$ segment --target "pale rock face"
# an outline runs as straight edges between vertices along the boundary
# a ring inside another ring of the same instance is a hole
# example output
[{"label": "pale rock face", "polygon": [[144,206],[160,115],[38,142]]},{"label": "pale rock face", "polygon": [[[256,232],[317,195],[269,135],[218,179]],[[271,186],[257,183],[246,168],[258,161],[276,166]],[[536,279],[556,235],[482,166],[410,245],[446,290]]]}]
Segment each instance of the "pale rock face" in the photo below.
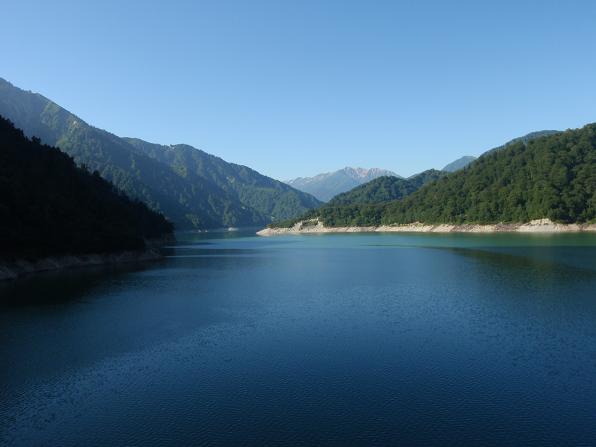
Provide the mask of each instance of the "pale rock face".
[{"label": "pale rock face", "polygon": [[596,232],[596,224],[563,224],[555,223],[548,219],[537,219],[527,223],[509,224],[504,223],[487,225],[465,224],[461,225],[447,224],[424,224],[419,222],[402,225],[386,225],[375,227],[325,227],[322,222],[317,219],[299,222],[290,228],[267,228],[257,232],[258,235],[265,236],[316,233],[342,233],[365,232],[420,232],[443,233],[483,233],[506,232],[535,233],[589,232]]}]

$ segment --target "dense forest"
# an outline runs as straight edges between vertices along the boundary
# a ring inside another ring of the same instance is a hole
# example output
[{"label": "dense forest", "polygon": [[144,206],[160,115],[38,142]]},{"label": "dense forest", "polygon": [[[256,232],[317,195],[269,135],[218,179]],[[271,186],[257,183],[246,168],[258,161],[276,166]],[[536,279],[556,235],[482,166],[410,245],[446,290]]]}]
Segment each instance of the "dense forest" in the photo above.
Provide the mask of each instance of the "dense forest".
[{"label": "dense forest", "polygon": [[[256,171],[245,166],[227,162],[216,156],[206,153],[191,146],[182,144],[167,146],[150,143],[139,139],[122,138],[145,155],[168,167],[179,176],[193,185],[214,185],[220,191],[220,195],[232,198],[237,205],[233,207],[229,206],[223,213],[223,223],[233,225],[253,225],[257,222],[286,219],[298,215],[306,210],[319,206],[320,202],[310,195],[299,191],[281,182],[260,174]],[[234,222],[232,213],[239,213],[238,209],[245,213],[251,213],[250,222]]]},{"label": "dense forest", "polygon": [[497,150],[503,149],[507,147],[520,142],[526,144],[531,141],[535,139],[556,134],[561,131],[555,130],[541,130],[539,131],[534,131],[520,137],[515,138],[509,141],[504,144],[486,151],[481,155],[485,155]]},{"label": "dense forest", "polygon": [[90,173],[85,167],[77,167],[71,157],[63,153],[59,149],[42,144],[38,138],[29,139],[9,121],[0,116],[0,258],[36,258],[51,255],[98,253],[107,253],[125,250],[142,250],[145,246],[145,239],[161,237],[172,232],[172,223],[140,202],[131,200],[119,192],[96,172]]},{"label": "dense forest", "polygon": [[148,143],[141,140],[123,138],[89,125],[79,118],[41,95],[22,90],[0,78],[0,114],[8,118],[29,137],[38,136],[43,143],[58,147],[74,158],[75,162],[97,172],[129,196],[145,203],[152,209],[162,213],[180,229],[191,228],[199,229],[234,226],[259,226],[273,221],[294,217],[320,205],[319,201],[312,196],[243,166],[236,165],[187,145],[165,146]]},{"label": "dense forest", "polygon": [[[526,143],[534,139],[555,134],[559,132],[555,130],[542,130],[529,133],[520,137],[515,138],[502,145],[488,150],[483,153],[483,155],[505,148],[513,144],[521,142]],[[446,165],[441,171],[454,172],[464,168],[477,159],[475,156],[464,156]]]},{"label": "dense forest", "polygon": [[359,204],[369,204],[380,203],[404,198],[419,189],[425,184],[443,177],[447,173],[437,170],[431,169],[412,176],[406,179],[400,177],[388,176],[380,177],[344,193],[339,194],[329,201],[327,206],[333,206]]},{"label": "dense forest", "polygon": [[[487,153],[463,169],[427,184],[404,199],[378,204],[366,204],[327,206],[303,216],[309,218],[319,217],[327,226],[351,226],[412,223],[473,223],[484,224],[504,222],[515,223],[545,218],[564,223],[579,222],[591,222],[596,220],[596,124],[590,124],[581,129],[570,130],[527,140],[520,140]],[[290,226],[294,221],[286,221],[283,226]]]}]

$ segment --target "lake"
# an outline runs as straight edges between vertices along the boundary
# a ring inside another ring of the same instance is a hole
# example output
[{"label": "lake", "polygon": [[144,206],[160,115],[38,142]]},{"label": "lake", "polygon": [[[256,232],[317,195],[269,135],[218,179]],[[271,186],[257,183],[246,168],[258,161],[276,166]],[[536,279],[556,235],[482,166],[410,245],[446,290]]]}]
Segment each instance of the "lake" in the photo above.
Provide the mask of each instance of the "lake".
[{"label": "lake", "polygon": [[531,235],[337,234],[263,238],[240,233],[180,234],[177,246],[167,248],[165,260],[152,263],[38,275],[0,286],[0,445],[33,446],[334,445],[537,445],[596,445],[596,234]]}]

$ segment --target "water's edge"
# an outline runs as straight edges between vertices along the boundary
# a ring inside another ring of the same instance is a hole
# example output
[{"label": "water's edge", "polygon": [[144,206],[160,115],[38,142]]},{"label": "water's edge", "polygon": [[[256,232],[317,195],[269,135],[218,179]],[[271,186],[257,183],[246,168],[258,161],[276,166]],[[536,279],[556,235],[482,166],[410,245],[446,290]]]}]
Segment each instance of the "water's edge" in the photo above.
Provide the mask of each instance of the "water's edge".
[{"label": "water's edge", "polygon": [[562,224],[553,222],[548,219],[539,219],[524,223],[504,223],[484,225],[476,224],[432,224],[416,223],[397,225],[365,226],[333,227],[326,227],[318,218],[308,221],[301,221],[288,228],[265,228],[256,233],[260,236],[268,236],[293,234],[348,233],[385,232],[452,233],[488,233],[507,232],[530,233],[563,233],[586,232],[596,232],[596,224]]},{"label": "water's edge", "polygon": [[0,357],[9,368],[0,368],[0,445],[139,445],[149,447],[167,445],[276,445],[294,447],[317,445],[510,445],[512,440],[529,447],[547,445],[592,445],[595,438],[596,390],[594,348],[596,342],[596,236],[594,232],[541,235],[529,233],[362,233],[258,237],[255,230],[234,233],[177,232],[177,243],[162,247],[163,260],[38,273],[12,281],[0,282]]},{"label": "water's edge", "polygon": [[26,275],[51,271],[96,266],[117,264],[134,262],[155,261],[163,258],[160,248],[165,245],[174,242],[175,238],[171,235],[163,238],[147,240],[146,243],[147,249],[136,251],[124,251],[113,253],[102,254],[98,253],[82,255],[74,255],[54,256],[35,260],[19,259],[8,261],[0,261],[0,281],[14,280]]}]

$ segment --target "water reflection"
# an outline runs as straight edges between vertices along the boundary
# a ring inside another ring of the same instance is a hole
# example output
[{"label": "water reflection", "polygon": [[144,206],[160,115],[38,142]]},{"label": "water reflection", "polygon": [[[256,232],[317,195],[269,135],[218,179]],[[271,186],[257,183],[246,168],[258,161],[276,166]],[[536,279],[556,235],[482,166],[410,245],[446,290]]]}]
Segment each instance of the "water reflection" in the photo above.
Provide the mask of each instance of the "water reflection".
[{"label": "water reflection", "polygon": [[79,301],[90,294],[95,288],[104,288],[107,284],[119,282],[131,273],[140,272],[150,269],[160,268],[164,264],[163,260],[155,261],[131,262],[115,265],[80,267],[82,268],[59,271],[49,271],[26,276],[17,280],[0,282],[0,312],[12,308],[26,306],[48,306],[53,307]]}]

